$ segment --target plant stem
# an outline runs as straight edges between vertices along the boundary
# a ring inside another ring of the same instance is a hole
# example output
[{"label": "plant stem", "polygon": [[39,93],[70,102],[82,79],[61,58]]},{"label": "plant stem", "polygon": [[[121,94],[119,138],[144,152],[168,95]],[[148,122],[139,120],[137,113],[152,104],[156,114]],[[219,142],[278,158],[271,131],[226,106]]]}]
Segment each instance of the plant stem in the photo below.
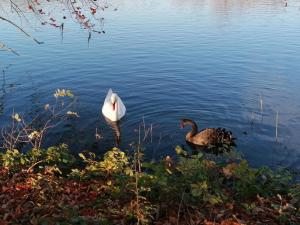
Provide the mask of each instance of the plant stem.
[{"label": "plant stem", "polygon": [[178,210],[177,215],[177,225],[179,225],[180,213],[183,200],[185,191],[183,191],[182,194],[181,199]]},{"label": "plant stem", "polygon": [[27,173],[31,173],[30,172],[33,168],[34,167],[39,164],[45,161],[43,160],[41,160],[35,163],[27,169]]}]

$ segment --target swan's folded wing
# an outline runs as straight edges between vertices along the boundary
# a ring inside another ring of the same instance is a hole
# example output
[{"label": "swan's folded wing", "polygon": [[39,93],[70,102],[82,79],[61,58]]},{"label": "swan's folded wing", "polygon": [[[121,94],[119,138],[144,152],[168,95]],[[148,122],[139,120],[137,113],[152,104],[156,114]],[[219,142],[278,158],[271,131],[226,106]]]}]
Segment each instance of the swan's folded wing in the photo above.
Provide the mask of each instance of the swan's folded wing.
[{"label": "swan's folded wing", "polygon": [[111,106],[109,102],[104,102],[102,109],[102,113],[105,117],[109,117],[111,113],[112,109],[111,111]]},{"label": "swan's folded wing", "polygon": [[109,118],[111,113],[111,101],[110,99],[113,92],[112,93],[112,89],[109,89],[109,90],[106,97],[105,98],[102,108],[102,113],[104,116]]},{"label": "swan's folded wing", "polygon": [[124,116],[126,112],[126,108],[123,102],[119,96],[118,97],[117,105],[118,109],[118,118],[120,119]]}]

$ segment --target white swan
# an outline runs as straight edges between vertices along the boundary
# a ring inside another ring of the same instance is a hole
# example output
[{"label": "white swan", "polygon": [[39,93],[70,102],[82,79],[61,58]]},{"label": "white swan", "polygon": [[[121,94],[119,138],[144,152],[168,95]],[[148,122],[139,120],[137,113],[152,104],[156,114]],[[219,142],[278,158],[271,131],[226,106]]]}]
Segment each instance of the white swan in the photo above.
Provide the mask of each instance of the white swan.
[{"label": "white swan", "polygon": [[126,112],[126,108],[121,99],[117,94],[112,91],[112,89],[109,89],[108,93],[104,101],[104,103],[102,109],[102,114],[107,118],[112,121],[116,121],[120,120],[124,116]]}]

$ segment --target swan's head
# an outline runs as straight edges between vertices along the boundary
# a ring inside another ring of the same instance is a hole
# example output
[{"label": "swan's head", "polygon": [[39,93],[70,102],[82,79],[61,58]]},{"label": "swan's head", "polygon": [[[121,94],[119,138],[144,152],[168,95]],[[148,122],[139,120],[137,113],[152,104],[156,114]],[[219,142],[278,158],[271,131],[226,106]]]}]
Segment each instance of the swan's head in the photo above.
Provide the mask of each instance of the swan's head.
[{"label": "swan's head", "polygon": [[181,119],[180,122],[180,128],[184,128],[186,124],[187,125],[191,125],[195,123],[190,119]]},{"label": "swan's head", "polygon": [[116,103],[118,99],[117,93],[116,95],[114,92],[111,96],[111,102],[113,106],[113,110],[115,110]]},{"label": "swan's head", "polygon": [[185,124],[184,119],[181,119],[180,122],[180,127],[182,130],[185,126]]}]

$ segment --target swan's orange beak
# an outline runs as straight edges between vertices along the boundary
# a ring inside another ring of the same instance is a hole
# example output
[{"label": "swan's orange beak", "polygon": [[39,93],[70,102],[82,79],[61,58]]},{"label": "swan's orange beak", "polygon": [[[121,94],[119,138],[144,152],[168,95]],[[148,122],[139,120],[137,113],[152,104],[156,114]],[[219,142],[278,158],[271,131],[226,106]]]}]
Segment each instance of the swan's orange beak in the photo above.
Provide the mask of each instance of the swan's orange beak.
[{"label": "swan's orange beak", "polygon": [[117,103],[113,103],[112,107],[113,105],[113,111],[115,111],[115,104]]}]

